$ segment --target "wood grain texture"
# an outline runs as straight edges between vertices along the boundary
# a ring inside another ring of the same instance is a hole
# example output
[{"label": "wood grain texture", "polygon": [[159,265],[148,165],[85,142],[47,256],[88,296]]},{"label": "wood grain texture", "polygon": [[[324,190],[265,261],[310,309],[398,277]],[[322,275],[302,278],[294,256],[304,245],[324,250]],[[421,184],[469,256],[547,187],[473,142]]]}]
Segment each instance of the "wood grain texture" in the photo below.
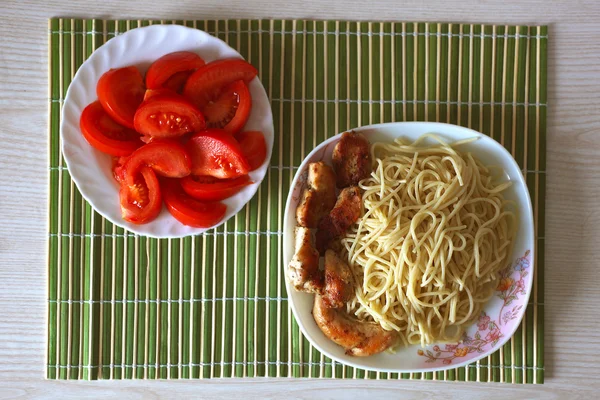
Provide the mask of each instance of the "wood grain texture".
[{"label": "wood grain texture", "polygon": [[[430,398],[465,397],[485,393],[486,398],[587,398],[600,387],[598,380],[600,333],[595,311],[600,300],[600,82],[600,3],[596,1],[561,2],[508,0],[500,2],[453,0],[432,2],[379,0],[369,4],[356,0],[289,0],[283,3],[274,0],[184,1],[169,3],[162,1],[29,1],[5,0],[1,2],[0,36],[0,243],[0,398],[43,397],[146,398],[199,396],[226,398],[241,394],[248,398],[294,397],[307,398],[318,396],[338,398],[368,395],[373,398],[395,398],[400,393],[408,398]],[[259,380],[72,382],[44,381],[46,326],[47,134],[47,19],[53,16],[112,18],[196,19],[233,18],[308,18],[530,24],[550,24],[549,51],[546,234],[546,320],[546,382],[543,386],[467,383],[369,381]]]}]

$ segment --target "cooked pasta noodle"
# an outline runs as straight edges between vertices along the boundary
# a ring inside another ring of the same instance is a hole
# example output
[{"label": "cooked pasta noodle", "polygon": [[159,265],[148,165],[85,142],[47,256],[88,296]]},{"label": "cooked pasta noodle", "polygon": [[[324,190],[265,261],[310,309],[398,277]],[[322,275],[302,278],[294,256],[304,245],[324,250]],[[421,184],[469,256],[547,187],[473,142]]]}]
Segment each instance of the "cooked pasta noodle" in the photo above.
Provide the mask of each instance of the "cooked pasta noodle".
[{"label": "cooked pasta noodle", "polygon": [[[376,321],[385,329],[398,331],[404,345],[460,340],[466,327],[473,323],[497,287],[500,271],[507,266],[512,250],[512,243],[517,221],[502,193],[512,182],[497,183],[490,170],[471,154],[459,151],[459,146],[477,138],[448,144],[434,134],[425,134],[412,143],[399,139],[391,143],[374,143],[371,147],[374,168],[370,177],[359,183],[363,192],[364,214],[341,241],[357,283],[355,298],[347,304],[348,311],[362,320]],[[434,145],[424,144],[427,139],[437,141]]]}]

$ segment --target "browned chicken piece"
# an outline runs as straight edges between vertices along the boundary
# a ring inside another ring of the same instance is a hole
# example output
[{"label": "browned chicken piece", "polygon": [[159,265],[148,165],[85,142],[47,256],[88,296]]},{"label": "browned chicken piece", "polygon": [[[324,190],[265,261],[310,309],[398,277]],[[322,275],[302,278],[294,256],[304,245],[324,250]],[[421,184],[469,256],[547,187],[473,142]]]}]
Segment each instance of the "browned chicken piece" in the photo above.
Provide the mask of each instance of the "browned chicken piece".
[{"label": "browned chicken piece", "polygon": [[362,180],[370,176],[372,169],[372,163],[370,151],[370,143],[362,134],[353,131],[343,133],[341,138],[334,148],[332,155],[332,162],[337,178],[337,186],[340,188],[356,185]]},{"label": "browned chicken piece", "polygon": [[295,233],[295,253],[288,267],[287,274],[290,283],[299,291],[311,293],[321,293],[324,285],[324,272],[319,270],[319,254],[314,245],[314,236],[312,230],[304,227],[297,227]]},{"label": "browned chicken piece", "polygon": [[350,315],[343,309],[328,308],[322,296],[316,294],[313,310],[313,316],[317,324],[321,330],[327,337],[346,350],[346,354],[356,356],[368,356],[379,353],[394,345],[397,340],[397,333],[393,331],[386,331],[378,324],[359,321]]},{"label": "browned chicken piece", "polygon": [[325,288],[323,294],[323,301],[325,306],[329,308],[342,308],[350,299],[354,293],[353,276],[351,270],[347,263],[343,260],[332,250],[327,250],[325,254]]},{"label": "browned chicken piece", "polygon": [[328,247],[331,241],[341,235],[357,221],[361,215],[362,207],[362,197],[358,187],[355,186],[343,189],[339,195],[334,207],[328,215],[321,220],[316,236],[317,244],[317,248],[322,255]]},{"label": "browned chicken piece", "polygon": [[332,209],[336,201],[336,193],[335,189],[336,181],[335,173],[331,167],[323,162],[309,163],[308,172],[307,186],[304,190],[299,206],[297,207],[296,214],[297,221],[300,226],[311,228],[317,228],[320,220]]}]

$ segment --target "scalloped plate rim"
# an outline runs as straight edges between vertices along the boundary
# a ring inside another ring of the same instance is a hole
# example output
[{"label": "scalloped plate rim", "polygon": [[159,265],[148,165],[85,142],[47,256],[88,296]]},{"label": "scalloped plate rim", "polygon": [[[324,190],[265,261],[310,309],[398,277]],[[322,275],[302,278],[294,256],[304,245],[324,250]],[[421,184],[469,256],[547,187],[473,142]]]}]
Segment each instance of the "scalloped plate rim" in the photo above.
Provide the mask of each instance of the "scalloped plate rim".
[{"label": "scalloped plate rim", "polygon": [[[267,174],[273,149],[274,137],[273,118],[269,100],[264,87],[257,76],[249,85],[253,96],[261,96],[254,99],[261,107],[253,107],[249,124],[258,125],[264,133],[267,144],[267,157],[263,165],[249,174],[255,183],[225,201],[227,203],[238,203],[235,207],[228,205],[233,211],[228,211],[222,221],[209,228],[194,228],[185,226],[174,219],[163,206],[161,213],[157,219],[147,224],[141,225],[133,224],[111,215],[105,209],[106,200],[96,198],[97,192],[110,191],[105,185],[95,185],[83,181],[95,172],[106,174],[96,170],[86,173],[85,169],[93,169],[76,160],[82,157],[77,153],[81,148],[81,140],[85,141],[84,145],[89,147],[97,160],[106,159],[103,154],[92,148],[83,137],[78,143],[68,137],[74,133],[66,133],[69,129],[78,131],[80,136],[79,121],[81,113],[87,104],[76,104],[74,98],[88,95],[80,93],[85,87],[93,85],[93,101],[97,100],[94,84],[107,69],[95,71],[105,63],[109,64],[109,68],[118,68],[119,60],[113,61],[103,59],[119,46],[126,46],[130,41],[139,40],[138,48],[143,45],[143,41],[153,34],[163,34],[162,41],[170,36],[183,35],[189,43],[185,49],[200,49],[208,43],[212,46],[209,51],[228,54],[228,58],[243,58],[240,54],[221,39],[201,30],[178,25],[151,25],[131,29],[109,40],[94,51],[80,66],[73,77],[66,94],[61,112],[60,132],[61,144],[59,157],[63,157],[70,176],[82,196],[96,211],[111,223],[132,233],[158,239],[165,238],[180,238],[199,234],[223,225],[240,211],[251,201]],[[120,212],[118,201],[118,189],[115,183],[114,198],[107,203],[114,203]],[[165,50],[163,54],[184,50],[178,47],[182,43],[174,43],[176,50]],[[168,224],[162,224],[162,229],[153,226],[168,220]],[[71,118],[67,113],[76,114],[76,122]],[[143,51],[139,51],[138,58],[143,58]],[[140,65],[141,61],[126,65]],[[240,197],[246,200],[240,203]],[[203,51],[195,51],[201,55]]]}]

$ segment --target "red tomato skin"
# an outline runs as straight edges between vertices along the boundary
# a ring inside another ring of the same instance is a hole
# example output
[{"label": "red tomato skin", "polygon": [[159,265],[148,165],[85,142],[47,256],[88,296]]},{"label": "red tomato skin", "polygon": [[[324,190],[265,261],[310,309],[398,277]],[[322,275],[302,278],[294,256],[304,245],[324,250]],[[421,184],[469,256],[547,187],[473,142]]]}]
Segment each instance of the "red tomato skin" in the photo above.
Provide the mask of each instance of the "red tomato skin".
[{"label": "red tomato skin", "polygon": [[121,157],[113,157],[113,161],[112,170],[114,179],[120,184],[121,183],[125,181],[125,170],[124,166],[128,159],[127,155]]},{"label": "red tomato skin", "polygon": [[143,77],[135,66],[116,69],[112,69],[102,75],[97,85],[96,89],[98,98],[103,107],[110,116],[117,122],[122,125],[134,129],[133,118],[138,107],[143,100],[145,89]]},{"label": "red tomato skin", "polygon": [[[80,128],[84,137],[92,147],[104,153],[119,157],[129,155],[143,144],[140,139],[139,134],[132,130],[117,123],[111,118],[98,101],[96,101],[85,108],[80,118]],[[126,138],[126,140],[112,138],[108,135],[116,135]]]},{"label": "red tomato skin", "polygon": [[242,130],[248,120],[252,107],[252,101],[250,92],[247,85],[242,81],[237,81],[229,85],[233,91],[237,93],[239,99],[238,108],[234,117],[223,129],[227,132],[233,135]]},{"label": "red tomato skin", "polygon": [[[207,127],[211,128],[222,129],[231,134],[235,134],[243,128],[249,117],[252,107],[252,101],[250,92],[243,80],[239,80],[227,85],[215,96],[215,100],[203,106],[201,109],[206,119]],[[232,111],[234,115],[231,117]]]},{"label": "red tomato skin", "polygon": [[182,94],[184,86],[188,79],[194,71],[181,71],[173,75],[162,84],[163,88],[171,90],[179,94]]},{"label": "red tomato skin", "polygon": [[175,219],[185,225],[198,228],[209,228],[219,223],[225,215],[227,208],[225,204],[218,202],[201,202],[187,195],[183,190],[179,182],[173,179],[165,179],[162,184],[163,198],[167,209]]},{"label": "red tomato skin", "polygon": [[239,143],[243,153],[249,165],[251,171],[252,171],[262,166],[266,158],[267,152],[266,142],[263,133],[258,131],[244,131],[236,134],[235,137]]},{"label": "red tomato skin", "polygon": [[144,102],[155,96],[160,95],[170,95],[175,94],[177,93],[172,90],[167,88],[162,87],[164,88],[152,89],[148,89],[145,91],[144,98]]},{"label": "red tomato skin", "polygon": [[192,162],[192,174],[202,176],[211,176],[221,179],[229,179],[248,174],[249,166],[237,141],[229,134],[223,130],[215,129],[210,129],[205,131],[197,133],[191,136],[186,145]]},{"label": "red tomato skin", "polygon": [[123,167],[125,171],[124,175],[126,183],[131,184],[143,166],[147,166],[154,170],[159,175],[172,178],[180,178],[189,175],[191,171],[191,160],[187,151],[181,144],[174,140],[155,140],[141,147],[129,156]]},{"label": "red tomato skin", "polygon": [[181,185],[184,191],[190,196],[202,201],[219,201],[230,197],[236,194],[244,188],[244,187],[253,183],[247,175],[232,179],[221,180],[211,177],[195,177],[190,175],[181,179]]},{"label": "red tomato skin", "polygon": [[254,66],[241,59],[224,59],[211,62],[195,71],[188,79],[184,87],[183,94],[187,98],[200,109],[214,94],[214,92],[219,91],[227,85],[239,80],[243,80],[247,85],[255,78],[258,72]]},{"label": "red tomato skin", "polygon": [[167,54],[159,58],[151,65],[146,74],[146,87],[150,89],[156,89],[161,87],[174,75],[178,73],[185,72],[191,73],[206,64],[205,62],[200,56],[195,53],[186,51],[180,51]]},{"label": "red tomato skin", "polygon": [[142,206],[135,203],[138,198],[139,189],[134,182],[131,186],[123,182],[120,187],[119,194],[122,216],[123,219],[134,224],[144,224],[152,221],[159,215],[162,207],[162,199],[160,186],[156,175],[152,169],[147,167],[142,167],[139,172],[144,182],[145,187],[147,191],[148,203]]},{"label": "red tomato skin", "polygon": [[147,95],[148,99],[143,102],[137,110],[134,117],[134,124],[136,131],[146,136],[165,138],[171,138],[180,136],[186,133],[199,131],[205,129],[205,120],[203,114],[188,101],[181,96],[171,92],[166,89],[159,89],[159,93],[150,93]]}]

